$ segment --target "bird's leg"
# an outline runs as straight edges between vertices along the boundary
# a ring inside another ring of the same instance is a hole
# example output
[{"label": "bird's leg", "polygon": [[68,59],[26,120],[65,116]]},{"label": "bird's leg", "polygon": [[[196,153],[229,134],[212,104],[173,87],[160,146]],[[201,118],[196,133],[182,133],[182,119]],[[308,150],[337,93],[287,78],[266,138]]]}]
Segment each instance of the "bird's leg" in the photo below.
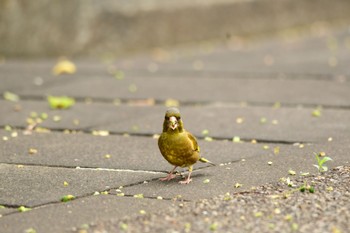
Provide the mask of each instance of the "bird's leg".
[{"label": "bird's leg", "polygon": [[177,167],[176,165],[169,173],[166,177],[162,178],[161,178],[158,180],[164,181],[168,181],[176,177],[177,176],[173,174],[173,173]]},{"label": "bird's leg", "polygon": [[190,178],[193,168],[193,166],[189,166],[189,172],[188,176],[185,180],[178,182],[181,184],[188,184],[193,180]]}]

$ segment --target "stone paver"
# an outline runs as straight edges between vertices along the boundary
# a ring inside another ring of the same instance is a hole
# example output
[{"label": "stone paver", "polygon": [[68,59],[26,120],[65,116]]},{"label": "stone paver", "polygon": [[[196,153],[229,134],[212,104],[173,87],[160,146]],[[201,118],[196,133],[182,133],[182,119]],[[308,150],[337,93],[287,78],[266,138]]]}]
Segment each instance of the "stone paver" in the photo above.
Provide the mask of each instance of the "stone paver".
[{"label": "stone paver", "polygon": [[[88,97],[110,99],[124,98],[129,99],[137,99],[154,98],[157,100],[164,101],[169,98],[173,98],[183,102],[197,102],[201,103],[222,102],[239,102],[270,103],[279,102],[289,104],[305,104],[324,105],[349,106],[350,102],[345,98],[350,90],[349,87],[341,82],[330,82],[326,85],[322,82],[311,80],[263,80],[257,79],[223,78],[218,75],[215,78],[207,77],[196,78],[178,77],[159,77],[137,78],[130,78],[120,81],[116,80],[112,77],[103,81],[98,76],[85,79],[61,81],[59,85],[52,85],[48,88],[39,90],[31,89],[17,92],[26,96],[35,95],[44,95],[48,94],[55,95],[67,95],[82,98]],[[177,91],[181,89],[181,94]]]},{"label": "stone paver", "polygon": [[[236,136],[249,140],[253,139],[267,141],[307,142],[324,141],[331,137],[342,137],[349,135],[350,131],[348,127],[350,119],[349,111],[345,109],[325,109],[320,111],[321,117],[312,116],[313,111],[317,108],[293,108],[287,107],[275,108],[271,105],[270,107],[246,107],[217,105],[199,107],[185,106],[181,108],[183,116],[185,127],[198,137],[203,137],[202,130],[208,130],[211,137],[231,139]],[[101,103],[91,104],[78,103],[70,110],[50,110],[46,102],[30,101],[24,101],[16,104],[0,101],[3,106],[0,110],[1,116],[0,125],[10,125],[16,127],[26,127],[26,120],[34,111],[38,114],[45,113],[49,115],[48,120],[44,121],[40,126],[58,130],[71,129],[84,130],[90,132],[94,130],[106,130],[119,134],[128,133],[152,135],[160,133],[166,108],[162,106],[130,106],[126,105],[116,106]],[[18,112],[12,109],[19,104],[22,110]],[[56,114],[62,118],[57,122],[52,119]],[[243,123],[237,123],[237,119]],[[78,119],[79,124],[75,124]]]},{"label": "stone paver", "polygon": [[[149,57],[138,58],[131,61],[124,61],[116,64],[122,69],[131,70],[152,71],[152,64],[157,64],[157,70],[151,74],[155,75],[158,72],[166,72],[167,75],[173,75],[179,73],[183,75],[191,73],[207,75],[214,71],[216,75],[223,75],[230,77],[251,74],[251,73],[258,74],[255,78],[261,78],[267,75],[271,78],[283,77],[284,78],[307,77],[309,75],[315,79],[331,79],[337,76],[342,75],[349,76],[349,71],[347,65],[349,61],[349,33],[344,29],[337,30],[325,28],[315,26],[314,32],[308,37],[303,36],[295,29],[290,30],[291,35],[281,33],[279,38],[263,40],[258,40],[258,42],[253,44],[246,42],[244,38],[236,37],[228,41],[226,45],[217,47],[211,43],[204,43],[199,45],[197,49],[190,48],[177,50],[173,53],[161,50],[155,50],[152,57],[153,63]],[[331,63],[332,58],[336,58],[336,63]]]},{"label": "stone paver", "polygon": [[[24,165],[22,168],[15,165],[0,164],[0,172],[2,179],[2,185],[0,193],[0,203],[6,206],[26,206],[30,207],[44,205],[53,202],[60,202],[62,197],[69,194],[78,197],[91,195],[97,192],[114,188],[128,184],[139,183],[159,176],[159,174],[154,174],[143,172],[110,171],[83,169],[53,168],[49,167],[33,166]],[[68,183],[66,187],[64,181]]]},{"label": "stone paver", "polygon": [[[167,170],[167,163],[159,153],[156,140],[151,138],[139,137],[126,137],[115,135],[104,137],[91,135],[82,133],[78,134],[66,134],[53,132],[51,133],[42,133],[26,136],[21,134],[16,138],[12,138],[8,141],[1,143],[3,150],[0,154],[0,160],[4,163],[41,165],[46,166],[58,166],[70,168],[80,167],[85,168],[103,168],[146,171],[162,171]],[[38,152],[31,155],[29,152],[30,148],[35,148]],[[2,131],[3,135],[7,133]]]},{"label": "stone paver", "polygon": [[140,211],[145,211],[145,213],[154,212],[165,209],[172,204],[170,201],[149,199],[141,199],[125,197],[118,197],[114,195],[99,195],[81,198],[71,202],[58,204],[53,204],[38,208],[22,213],[13,213],[10,215],[0,218],[0,225],[3,232],[24,232],[29,229],[33,229],[37,232],[50,232],[54,233],[69,232],[79,227],[97,222],[114,218],[121,218],[127,216],[132,216],[141,215]]},{"label": "stone paver", "polygon": [[[250,156],[248,146],[242,147],[230,150],[230,153],[240,154],[243,159],[230,162],[214,167],[210,167],[193,172],[193,181],[191,186],[180,186],[176,183],[179,179],[164,184],[155,180],[139,186],[124,187],[123,191],[127,194],[132,194],[138,191],[142,190],[145,196],[174,198],[179,195],[186,200],[195,200],[214,197],[219,193],[224,194],[228,192],[232,192],[248,190],[253,186],[279,181],[279,178],[293,176],[289,172],[290,170],[295,171],[298,177],[302,173],[308,172],[313,175],[318,170],[312,165],[317,163],[315,157],[314,152],[325,151],[334,161],[328,162],[326,166],[335,167],[344,164],[349,164],[348,151],[350,147],[347,142],[339,142],[326,145],[325,144],[308,146],[301,148],[297,146],[290,146],[272,145],[268,150],[264,149],[259,144],[254,156]],[[277,155],[273,151],[278,146],[280,151]],[[215,150],[208,149],[208,153],[215,154]],[[234,188],[237,183],[242,184],[242,187]],[[272,166],[267,163],[272,161]],[[210,183],[205,183],[208,178]],[[217,156],[221,155],[219,151]]]},{"label": "stone paver", "polygon": [[[169,165],[162,157],[159,152],[156,140],[148,137],[127,137],[115,135],[104,137],[82,134],[73,134],[53,133],[36,133],[33,135],[20,135],[14,139],[9,136],[9,141],[0,143],[3,149],[0,154],[0,161],[4,163],[13,164],[25,164],[49,166],[59,166],[71,168],[79,167],[94,168],[129,169],[141,171],[156,171],[160,172],[169,170]],[[215,163],[225,163],[251,157],[255,158],[263,154],[273,154],[272,148],[278,146],[289,149],[298,147],[298,146],[278,144],[269,144],[234,143],[230,141],[218,141],[208,142],[200,139],[199,142],[203,156]],[[329,143],[326,139],[322,142],[314,144],[305,144],[305,147],[311,147],[315,148]],[[37,149],[37,154],[30,154],[30,148]],[[341,137],[333,137],[333,141],[342,141]],[[268,151],[263,149],[263,145],[269,145]],[[8,135],[7,132],[2,131],[2,135]],[[111,155],[107,159],[106,155]],[[136,140],[137,146],[134,145]],[[298,148],[293,150],[298,151]]]}]

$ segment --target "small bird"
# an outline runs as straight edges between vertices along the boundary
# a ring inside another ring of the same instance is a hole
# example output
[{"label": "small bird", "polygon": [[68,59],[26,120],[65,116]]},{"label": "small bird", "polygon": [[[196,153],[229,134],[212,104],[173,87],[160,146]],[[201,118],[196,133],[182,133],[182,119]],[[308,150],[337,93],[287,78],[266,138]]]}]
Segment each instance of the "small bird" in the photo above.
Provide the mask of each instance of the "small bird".
[{"label": "small bird", "polygon": [[215,165],[206,159],[199,156],[200,149],[197,142],[196,138],[189,132],[184,129],[183,122],[181,118],[180,112],[176,107],[171,107],[166,111],[163,126],[163,131],[158,140],[158,145],[161,153],[166,160],[171,164],[175,166],[169,173],[166,177],[159,179],[162,181],[168,181],[175,178],[174,172],[177,167],[189,167],[189,172],[188,177],[184,180],[178,183],[184,184],[188,184],[192,181],[191,176],[193,166],[198,160],[205,163],[209,163]]}]

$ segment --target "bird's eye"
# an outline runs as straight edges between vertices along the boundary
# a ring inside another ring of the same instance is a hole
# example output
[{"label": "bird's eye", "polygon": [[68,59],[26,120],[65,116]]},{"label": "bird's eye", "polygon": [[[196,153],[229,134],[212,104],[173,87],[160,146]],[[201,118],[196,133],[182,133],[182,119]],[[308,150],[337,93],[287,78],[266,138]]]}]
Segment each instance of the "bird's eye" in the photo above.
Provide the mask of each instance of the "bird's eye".
[{"label": "bird's eye", "polygon": [[169,120],[170,118],[167,116],[165,116],[165,120]]},{"label": "bird's eye", "polygon": [[180,120],[182,118],[179,116],[175,118],[178,120]]}]

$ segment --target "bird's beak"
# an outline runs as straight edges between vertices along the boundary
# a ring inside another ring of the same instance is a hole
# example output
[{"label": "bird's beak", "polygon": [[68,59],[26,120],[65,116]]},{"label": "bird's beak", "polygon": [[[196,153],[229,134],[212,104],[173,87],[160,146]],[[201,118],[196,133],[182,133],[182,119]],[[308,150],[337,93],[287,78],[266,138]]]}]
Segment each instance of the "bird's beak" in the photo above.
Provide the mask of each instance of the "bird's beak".
[{"label": "bird's beak", "polygon": [[170,125],[168,126],[173,130],[175,130],[176,129],[178,125],[178,121],[177,121],[176,117],[172,116],[169,118]]}]

